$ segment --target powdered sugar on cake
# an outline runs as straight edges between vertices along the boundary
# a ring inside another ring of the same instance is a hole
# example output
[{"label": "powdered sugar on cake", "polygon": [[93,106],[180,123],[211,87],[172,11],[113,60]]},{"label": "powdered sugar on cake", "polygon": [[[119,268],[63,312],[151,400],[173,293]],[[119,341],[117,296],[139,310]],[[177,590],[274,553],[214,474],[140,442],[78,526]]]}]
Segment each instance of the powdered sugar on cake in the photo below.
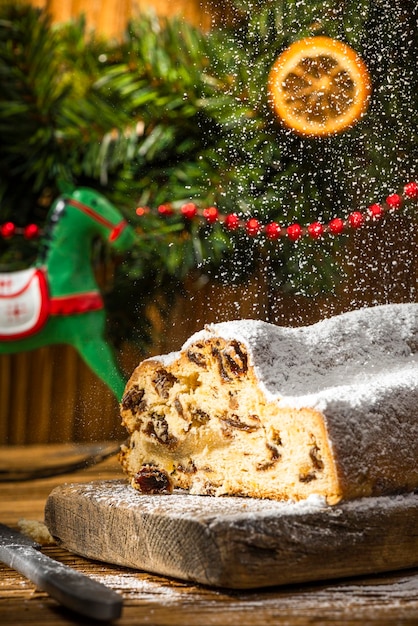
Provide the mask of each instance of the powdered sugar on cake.
[{"label": "powdered sugar on cake", "polygon": [[237,339],[248,347],[251,363],[269,400],[290,397],[294,403],[298,397],[308,398],[327,397],[331,402],[354,387],[361,391],[363,384],[370,387],[371,381],[377,381],[377,387],[390,384],[389,378],[396,377],[396,383],[412,379],[411,384],[417,384],[418,368],[418,304],[386,305],[362,309],[327,319],[310,326],[294,328],[276,326],[259,320],[240,320],[208,325],[204,330],[193,335],[184,345],[183,350],[195,342],[217,336],[227,339]]}]

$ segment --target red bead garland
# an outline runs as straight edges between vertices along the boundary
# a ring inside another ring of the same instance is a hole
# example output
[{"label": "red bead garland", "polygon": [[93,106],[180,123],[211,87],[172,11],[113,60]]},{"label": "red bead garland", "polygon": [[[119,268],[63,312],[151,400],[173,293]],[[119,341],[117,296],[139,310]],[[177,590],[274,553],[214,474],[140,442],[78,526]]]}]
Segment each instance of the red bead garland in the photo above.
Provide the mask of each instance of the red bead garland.
[{"label": "red bead garland", "polygon": [[406,184],[404,188],[404,194],[409,198],[414,198],[414,199],[418,198],[418,183],[416,182],[411,182],[407,184]]},{"label": "red bead garland", "polygon": [[358,228],[362,226],[364,222],[364,217],[362,213],[358,211],[353,211],[355,212],[350,213],[348,217],[348,221],[349,225],[353,228]]},{"label": "red bead garland", "polygon": [[261,230],[261,226],[258,220],[254,218],[251,218],[246,222],[245,227],[246,231],[249,236],[256,236]]},{"label": "red bead garland", "polygon": [[228,230],[234,231],[238,228],[240,224],[240,220],[237,214],[233,213],[234,214],[229,214],[225,216],[224,224]]},{"label": "red bead garland", "polygon": [[26,239],[30,240],[38,238],[40,235],[40,231],[39,227],[35,224],[28,224],[24,229],[23,235]]},{"label": "red bead garland", "polygon": [[16,229],[15,225],[11,222],[5,222],[0,228],[0,234],[1,234],[3,238],[7,239],[13,237],[16,231]]},{"label": "red bead garland", "polygon": [[381,205],[376,203],[377,204],[373,204],[368,207],[368,211],[370,215],[373,219],[378,219],[383,216],[384,211],[382,206]]},{"label": "red bead garland", "polygon": [[281,235],[281,230],[282,230],[280,226],[277,222],[272,222],[268,224],[267,224],[265,228],[265,233],[267,237],[274,240],[274,239],[278,239]]},{"label": "red bead garland", "polygon": [[[203,217],[211,224],[221,221],[227,230],[234,231],[241,227],[249,237],[255,237],[263,233],[267,239],[274,240],[285,237],[294,243],[306,235],[315,240],[319,239],[326,233],[333,235],[339,235],[349,228],[354,229],[360,228],[368,221],[374,221],[383,217],[386,212],[392,212],[400,209],[405,201],[418,199],[418,184],[415,180],[404,185],[402,193],[394,193],[387,196],[384,202],[371,204],[365,211],[352,211],[345,220],[338,217],[333,218],[326,224],[316,221],[311,223],[304,227],[297,223],[284,227],[274,221],[268,223],[264,226],[257,218],[240,219],[236,212],[221,216],[217,208],[213,206],[204,209],[200,211],[195,203],[191,202],[185,204],[180,208],[180,212],[185,218],[190,219],[197,217]],[[159,205],[157,210],[160,215],[170,216],[176,213],[171,204]],[[136,211],[139,216],[145,213],[150,209],[139,207]]]},{"label": "red bead garland", "polygon": [[307,228],[308,233],[312,239],[317,239],[323,235],[324,229],[323,225],[319,222],[314,222],[310,224],[309,224]]},{"label": "red bead garland", "polygon": [[196,205],[193,203],[188,203],[184,205],[183,205],[180,210],[184,217],[190,219],[194,217],[198,214],[198,210]]},{"label": "red bead garland", "polygon": [[402,204],[402,199],[400,195],[396,194],[392,194],[386,198],[386,202],[389,208],[393,210],[396,210],[400,208]]},{"label": "red bead garland", "polygon": [[31,240],[38,238],[41,234],[41,229],[35,224],[29,224],[23,228],[17,227],[13,222],[9,221],[0,225],[0,236],[6,239],[10,239],[16,235],[23,235],[24,239]]},{"label": "red bead garland", "polygon": [[343,220],[340,218],[335,218],[330,221],[330,222],[328,226],[329,230],[332,234],[337,235],[342,233],[345,225]]},{"label": "red bead garland", "polygon": [[[338,217],[332,219],[326,224],[316,221],[311,223],[304,227],[296,223],[284,227],[274,221],[264,225],[257,218],[250,218],[244,221],[235,213],[221,216],[217,207],[211,206],[200,211],[194,202],[185,203],[180,209],[180,213],[186,219],[192,220],[197,217],[202,217],[211,225],[221,220],[226,230],[233,231],[243,227],[249,237],[255,237],[263,233],[267,239],[276,240],[285,237],[294,243],[306,235],[315,240],[319,239],[326,233],[333,235],[341,235],[347,228],[358,229],[368,221],[374,221],[383,217],[386,212],[393,212],[399,210],[406,200],[418,200],[418,182],[412,181],[404,185],[402,193],[394,193],[387,196],[384,202],[371,204],[365,211],[354,211],[349,214],[346,220]],[[30,224],[22,228],[16,226],[13,222],[9,221],[0,225],[0,238],[9,239],[16,235],[21,235],[28,240],[37,239],[41,234],[41,229],[35,224]],[[157,211],[160,216],[167,217],[175,215],[176,211],[169,202],[158,206]],[[139,217],[151,212],[148,207],[138,207],[134,210]]]},{"label": "red bead garland", "polygon": [[297,241],[302,235],[302,229],[300,225],[296,223],[292,224],[287,227],[287,237],[292,241]]},{"label": "red bead garland", "polygon": [[209,223],[213,223],[217,221],[219,213],[218,214],[218,209],[213,206],[203,210],[203,216]]}]

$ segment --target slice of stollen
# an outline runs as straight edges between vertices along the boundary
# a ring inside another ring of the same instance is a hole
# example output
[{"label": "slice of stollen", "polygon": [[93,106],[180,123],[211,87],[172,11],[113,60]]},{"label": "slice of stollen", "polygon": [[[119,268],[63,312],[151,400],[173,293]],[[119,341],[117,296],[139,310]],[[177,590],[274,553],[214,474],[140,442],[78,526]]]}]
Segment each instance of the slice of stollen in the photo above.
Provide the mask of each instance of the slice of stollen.
[{"label": "slice of stollen", "polygon": [[261,498],[300,500],[317,493],[331,505],[343,499],[410,491],[418,487],[418,303],[370,307],[326,319],[314,325],[296,328],[281,327],[254,320],[241,320],[209,325],[189,339],[180,351],[143,361],[134,371],[127,385],[121,404],[122,421],[130,434],[129,444],[123,447],[119,460],[133,487],[145,493],[164,493],[180,488],[202,495],[237,495]]}]

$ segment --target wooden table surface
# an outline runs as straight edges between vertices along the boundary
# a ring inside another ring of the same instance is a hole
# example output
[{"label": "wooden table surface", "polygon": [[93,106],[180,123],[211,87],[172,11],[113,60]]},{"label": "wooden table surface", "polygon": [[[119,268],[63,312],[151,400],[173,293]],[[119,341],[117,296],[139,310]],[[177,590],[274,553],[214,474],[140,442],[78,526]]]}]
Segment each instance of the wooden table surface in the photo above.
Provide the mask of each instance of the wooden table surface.
[{"label": "wooden table surface", "polygon": [[[354,625],[381,624],[391,625],[418,624],[418,571],[404,571],[390,574],[345,580],[239,592],[213,589],[76,557],[54,545],[42,548],[44,553],[104,583],[122,594],[124,601],[123,615],[116,623],[122,625],[188,626],[281,625],[296,626],[318,624],[330,626],[340,624]],[[1,626],[91,624],[92,620],[77,615],[63,608],[19,574],[0,563],[0,622]],[[112,458],[96,466],[63,476],[19,482],[0,482],[0,521],[18,529],[20,520],[42,521],[45,502],[48,495],[55,486],[66,483],[121,478],[122,474],[116,459]],[[36,447],[39,457],[50,458],[52,452],[64,460],[66,445]],[[16,465],[28,449],[7,449],[8,458],[14,454]]]}]

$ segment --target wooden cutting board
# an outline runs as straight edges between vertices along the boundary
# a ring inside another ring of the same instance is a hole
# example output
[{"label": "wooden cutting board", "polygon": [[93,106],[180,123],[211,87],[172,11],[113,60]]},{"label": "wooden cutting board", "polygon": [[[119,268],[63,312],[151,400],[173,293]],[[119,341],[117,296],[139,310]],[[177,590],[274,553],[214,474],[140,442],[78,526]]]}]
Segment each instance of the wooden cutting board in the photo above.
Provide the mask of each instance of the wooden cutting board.
[{"label": "wooden cutting board", "polygon": [[45,510],[45,521],[50,531],[66,549],[88,558],[214,586],[239,589],[279,585],[375,573],[418,566],[418,495],[414,494],[375,498],[365,498],[331,507],[316,499],[296,504],[244,498],[195,496],[179,492],[169,495],[141,495],[129,486],[124,479],[77,484],[68,484],[55,488],[48,497]]}]

